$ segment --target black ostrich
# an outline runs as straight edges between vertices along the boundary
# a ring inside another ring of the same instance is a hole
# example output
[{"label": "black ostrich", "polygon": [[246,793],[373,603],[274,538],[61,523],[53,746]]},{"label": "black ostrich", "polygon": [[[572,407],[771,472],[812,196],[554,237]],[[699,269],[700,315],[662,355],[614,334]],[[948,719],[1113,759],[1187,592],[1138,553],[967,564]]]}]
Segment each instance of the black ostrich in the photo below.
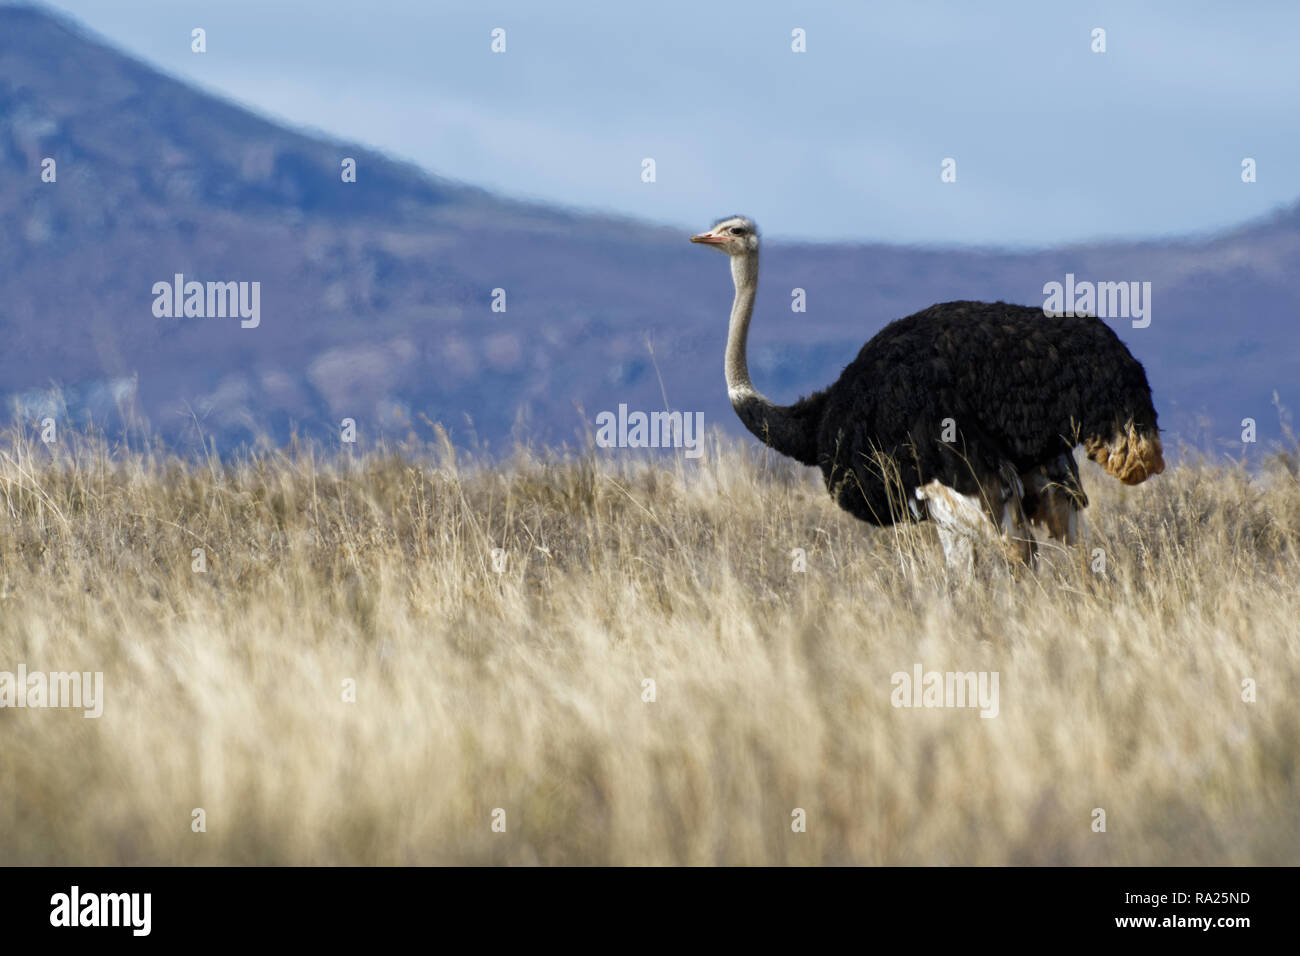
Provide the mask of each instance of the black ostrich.
[{"label": "black ostrich", "polygon": [[939,304],[887,325],[866,344],[833,385],[789,406],[776,406],[753,387],[746,364],[747,337],[757,289],[759,237],[754,222],[734,216],[691,238],[729,254],[735,289],[724,370],[730,401],[745,426],[772,448],[804,464],[821,467],[830,495],[852,515],[877,525],[928,518],[936,522],[949,566],[969,573],[973,559],[972,538],[989,519],[1010,558],[1028,565],[1037,553],[1030,522],[1069,545],[1078,541],[1078,511],[1087,504],[1072,449],[1077,445],[1123,483],[1136,485],[1164,468],[1156,415],[1144,369],[1107,325],[1095,317],[1047,318],[1041,309],[1006,304],[962,301]]}]

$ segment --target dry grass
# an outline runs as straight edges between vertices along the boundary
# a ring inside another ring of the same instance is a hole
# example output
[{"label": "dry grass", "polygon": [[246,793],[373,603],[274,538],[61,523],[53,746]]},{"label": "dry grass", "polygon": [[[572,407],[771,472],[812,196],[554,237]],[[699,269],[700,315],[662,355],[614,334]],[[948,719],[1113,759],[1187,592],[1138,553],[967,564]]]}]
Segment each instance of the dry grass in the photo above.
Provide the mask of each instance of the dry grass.
[{"label": "dry grass", "polygon": [[[109,451],[87,438],[63,439],[54,451],[10,433],[0,456],[0,670],[103,670],[107,703],[98,721],[69,710],[0,709],[0,859],[7,863],[118,864],[642,864],[788,863],[939,864],[1282,864],[1300,860],[1300,623],[1300,491],[1292,471],[1185,465],[1129,490],[1085,462],[1090,497],[1085,547],[1106,552],[1104,576],[1071,555],[1019,583],[991,565],[968,587],[948,585],[931,528],[869,529],[835,509],[813,474],[769,460],[750,442],[713,444],[700,462],[523,456],[492,471],[456,463],[447,447],[324,462],[309,453],[270,453],[228,466]],[[891,675],[920,663],[929,669],[1000,673],[1000,715],[891,707]],[[192,548],[206,548],[208,572],[192,572]],[[807,550],[807,573],[792,572],[791,549]],[[206,809],[207,832],[191,832],[192,808]],[[793,808],[807,811],[807,833],[791,832]],[[1107,810],[1107,833],[1091,831],[1094,807]],[[1242,702],[1242,679],[1258,682],[1258,702]],[[491,812],[506,809],[507,833],[492,832]],[[341,700],[346,678],[356,679],[356,703]],[[656,681],[657,700],[642,702],[644,678]],[[506,550],[505,571],[493,571],[492,548]]]}]

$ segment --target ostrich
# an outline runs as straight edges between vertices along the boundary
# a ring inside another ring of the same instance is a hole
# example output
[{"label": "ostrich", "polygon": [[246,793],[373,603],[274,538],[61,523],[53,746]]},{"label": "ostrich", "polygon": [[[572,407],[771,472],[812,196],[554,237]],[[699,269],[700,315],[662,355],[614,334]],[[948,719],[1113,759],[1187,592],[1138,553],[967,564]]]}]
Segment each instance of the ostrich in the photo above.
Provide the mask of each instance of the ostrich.
[{"label": "ostrich", "polygon": [[1095,317],[1049,318],[1039,309],[1002,303],[960,301],[938,304],[893,322],[876,334],[830,387],[787,406],[774,405],[752,385],[747,366],[747,340],[758,284],[759,236],[752,220],[738,216],[718,221],[711,229],[690,239],[728,254],[735,288],[725,355],[725,374],[730,402],[747,429],[775,450],[806,465],[820,467],[833,500],[857,518],[878,525],[930,519],[936,523],[948,568],[969,574],[973,567],[973,539],[991,524],[1009,560],[1030,566],[1037,552],[1032,524],[1069,546],[1079,539],[1079,512],[1087,503],[1072,449],[1081,442],[1088,456],[1125,484],[1135,485],[1164,469],[1157,419],[1144,369],[1107,325]]}]

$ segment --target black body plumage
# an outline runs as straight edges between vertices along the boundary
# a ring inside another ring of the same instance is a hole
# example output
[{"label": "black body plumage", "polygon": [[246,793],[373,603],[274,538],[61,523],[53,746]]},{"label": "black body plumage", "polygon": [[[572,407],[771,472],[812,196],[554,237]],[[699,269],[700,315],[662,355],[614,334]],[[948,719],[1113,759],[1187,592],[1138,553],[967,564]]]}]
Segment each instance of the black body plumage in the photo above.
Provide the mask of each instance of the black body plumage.
[{"label": "black body plumage", "polygon": [[822,470],[829,490],[843,509],[875,525],[924,517],[924,511],[908,506],[914,489],[935,479],[963,494],[976,494],[1001,477],[1047,467],[1049,476],[1085,504],[1072,451],[1080,442],[1114,475],[1131,484],[1162,468],[1156,415],[1144,369],[1108,325],[1094,317],[1047,317],[1041,309],[1002,303],[961,301],[938,304],[889,324],[872,338],[831,387],[780,409],[758,402],[741,402],[736,409],[748,428],[781,452]]}]

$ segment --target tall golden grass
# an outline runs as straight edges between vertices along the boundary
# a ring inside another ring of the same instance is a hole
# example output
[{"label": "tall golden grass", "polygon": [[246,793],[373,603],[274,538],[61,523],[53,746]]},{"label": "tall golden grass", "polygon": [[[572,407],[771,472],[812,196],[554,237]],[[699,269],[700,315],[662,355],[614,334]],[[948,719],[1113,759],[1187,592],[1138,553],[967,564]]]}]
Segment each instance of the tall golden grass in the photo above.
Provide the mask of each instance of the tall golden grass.
[{"label": "tall golden grass", "polygon": [[[13,864],[1279,864],[1300,861],[1300,496],[1294,469],[1185,463],[1135,489],[1124,488],[1084,462],[1091,501],[1082,551],[1046,550],[1043,568],[1018,580],[988,561],[968,584],[949,581],[930,526],[870,529],[837,510],[813,474],[747,443],[712,439],[702,460],[628,460],[638,453],[520,454],[495,468],[459,460],[445,443],[352,457],[300,450],[249,454],[235,463],[190,462],[71,435],[48,447],[13,431],[0,445],[0,670],[103,671],[106,703],[100,720],[72,710],[0,709],[0,862]],[[1000,673],[1000,713],[892,707],[892,673],[924,669]],[[207,571],[193,571],[194,548],[204,548]],[[806,812],[806,833],[791,828],[796,807]],[[191,828],[195,808],[206,812],[206,832]],[[806,551],[806,572],[793,571],[795,548]],[[1257,700],[1242,700],[1245,679],[1256,682]]]}]

